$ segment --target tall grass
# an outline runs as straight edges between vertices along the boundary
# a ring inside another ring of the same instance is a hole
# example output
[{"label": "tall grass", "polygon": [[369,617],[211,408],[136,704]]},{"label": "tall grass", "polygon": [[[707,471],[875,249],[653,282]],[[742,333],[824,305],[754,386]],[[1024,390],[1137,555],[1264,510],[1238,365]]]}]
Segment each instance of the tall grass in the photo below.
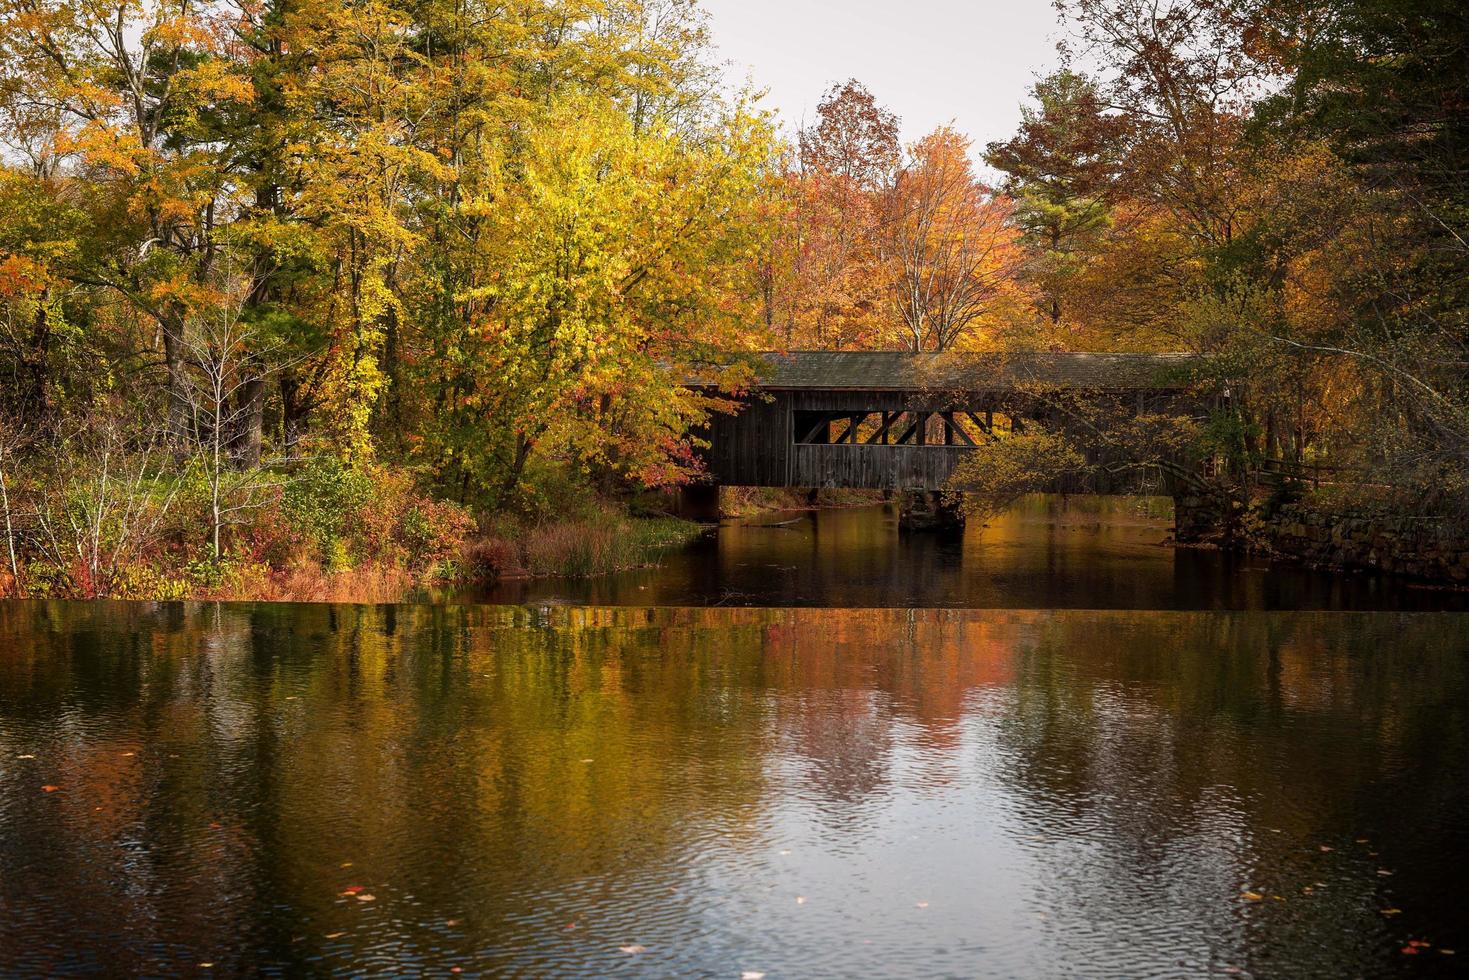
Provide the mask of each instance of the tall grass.
[{"label": "tall grass", "polygon": [[520,541],[526,572],[534,576],[587,577],[655,564],[662,554],[689,541],[701,531],[697,525],[672,518],[627,519],[607,514],[593,519],[550,523],[526,530]]}]

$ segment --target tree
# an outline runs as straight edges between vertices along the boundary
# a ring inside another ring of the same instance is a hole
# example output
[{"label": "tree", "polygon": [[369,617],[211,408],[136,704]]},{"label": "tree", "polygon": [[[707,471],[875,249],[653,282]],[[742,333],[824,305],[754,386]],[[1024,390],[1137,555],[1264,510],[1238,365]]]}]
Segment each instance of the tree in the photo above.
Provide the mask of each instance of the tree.
[{"label": "tree", "polygon": [[765,320],[780,332],[787,347],[826,349],[869,346],[881,342],[884,314],[882,293],[885,283],[877,239],[882,218],[882,196],[890,189],[902,159],[898,117],[878,104],[872,93],[855,80],[831,87],[818,105],[816,122],[799,133],[794,159],[781,162],[784,214],[770,252],[764,257],[766,282]]},{"label": "tree", "polygon": [[877,192],[890,185],[901,161],[900,124],[898,117],[878,104],[871,92],[854,78],[840,85],[833,85],[818,104],[816,124],[802,130],[799,136],[800,161],[803,170],[832,176],[860,191]]},{"label": "tree", "polygon": [[1261,93],[1265,68],[1252,56],[1247,40],[1247,20],[1238,5],[1207,0],[1062,0],[1059,6],[1075,26],[1082,55],[1104,67],[1111,78],[1104,95],[1126,123],[1129,134],[1125,172],[1130,193],[1168,209],[1193,234],[1211,247],[1226,246],[1241,229],[1245,204],[1242,194],[1244,151],[1240,138],[1253,99]]},{"label": "tree", "polygon": [[941,128],[912,146],[908,162],[887,197],[881,240],[891,277],[889,294],[904,346],[913,351],[950,349],[1013,293],[1013,275],[1019,255],[1010,201],[992,194],[974,175],[967,140],[949,128]]},{"label": "tree", "polygon": [[1462,178],[1469,152],[1469,124],[1462,109],[1469,90],[1461,60],[1469,35],[1469,19],[1462,5],[1441,0],[1412,4],[1394,0],[1331,0],[1327,2],[1260,2],[1253,7],[1263,57],[1291,80],[1280,93],[1262,104],[1256,126],[1263,139],[1315,148],[1316,159],[1334,156],[1328,171],[1340,197],[1305,209],[1294,199],[1280,236],[1310,234],[1315,251],[1330,256],[1333,276],[1311,283],[1318,292],[1326,284],[1344,316],[1330,318],[1328,330],[1274,334],[1281,346],[1320,362],[1347,362],[1335,368],[1362,375],[1373,400],[1370,417],[1390,422],[1361,432],[1373,455],[1401,482],[1426,485],[1430,497],[1449,500],[1469,483],[1469,252],[1469,193]]},{"label": "tree", "polygon": [[208,493],[210,555],[216,564],[223,558],[223,535],[228,527],[244,522],[250,512],[265,506],[267,492],[282,485],[282,481],[261,470],[258,446],[242,445],[236,435],[251,424],[258,403],[252,390],[265,383],[262,365],[272,352],[242,315],[239,297],[226,296],[216,308],[203,315],[189,330],[188,379],[185,388],[191,411],[193,463],[202,470]]},{"label": "tree", "polygon": [[216,125],[232,106],[252,99],[252,88],[229,59],[229,13],[223,6],[185,0],[181,3],[44,4],[29,0],[10,0],[0,7],[0,89],[5,117],[25,123],[10,134],[40,176],[50,178],[72,168],[86,175],[77,187],[90,220],[84,239],[51,271],[78,285],[107,290],[156,323],[168,380],[168,414],[176,436],[188,426],[183,388],[185,323],[192,308],[212,301],[206,284],[219,252],[218,230],[237,214],[233,160],[236,133]]},{"label": "tree", "polygon": [[1112,219],[1126,145],[1127,119],[1110,113],[1093,80],[1065,68],[1034,84],[1034,105],[1023,105],[1020,131],[1009,141],[988,144],[984,160],[1007,176],[1004,189],[1016,202],[1015,222],[1024,230],[1024,242],[1035,254],[1024,272],[1036,285],[1053,328],[1062,324],[1064,295]]},{"label": "tree", "polygon": [[737,106],[697,143],[667,127],[645,127],[641,133],[605,99],[587,98],[556,107],[546,114],[512,164],[486,161],[480,165],[514,167],[498,184],[505,222],[454,256],[469,285],[458,294],[455,314],[440,321],[446,330],[446,355],[425,363],[430,389],[445,392],[441,405],[422,416],[428,451],[446,488],[503,504],[513,500],[532,457],[539,453],[590,472],[599,469],[636,483],[676,482],[692,470],[683,433],[703,416],[705,401],[679,385],[690,361],[710,360],[720,348],[748,348],[756,295],[747,273],[761,239],[760,212],[747,206],[762,195],[770,136],[767,122]]}]

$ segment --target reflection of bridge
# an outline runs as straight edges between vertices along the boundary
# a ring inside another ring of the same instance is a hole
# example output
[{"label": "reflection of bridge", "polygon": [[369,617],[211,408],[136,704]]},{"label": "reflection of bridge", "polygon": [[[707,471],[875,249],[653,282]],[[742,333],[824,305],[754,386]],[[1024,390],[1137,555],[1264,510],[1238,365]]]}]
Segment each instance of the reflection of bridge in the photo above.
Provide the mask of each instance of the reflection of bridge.
[{"label": "reflection of bridge", "polygon": [[[1055,406],[1038,393],[1062,391],[1103,393],[1134,411],[1156,410],[1179,400],[1187,355],[1093,354],[1077,353],[960,357],[889,352],[802,352],[766,355],[762,378],[738,414],[717,416],[710,425],[705,459],[711,485],[902,490],[941,490],[961,460],[977,443],[1023,431],[1027,421],[1050,422]],[[1118,487],[1091,485],[1067,489],[1113,493]]]}]

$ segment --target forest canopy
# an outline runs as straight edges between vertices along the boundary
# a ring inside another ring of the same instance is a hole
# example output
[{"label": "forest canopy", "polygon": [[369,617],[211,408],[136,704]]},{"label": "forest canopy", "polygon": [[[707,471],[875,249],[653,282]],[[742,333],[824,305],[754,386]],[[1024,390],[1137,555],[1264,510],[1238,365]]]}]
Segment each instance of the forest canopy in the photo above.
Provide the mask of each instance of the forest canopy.
[{"label": "forest canopy", "polygon": [[[832,85],[808,125],[789,133],[752,91],[728,91],[696,0],[0,0],[0,466],[12,581],[25,555],[72,590],[102,589],[103,551],[125,566],[163,537],[177,560],[225,561],[242,550],[304,468],[335,487],[365,474],[482,528],[493,513],[541,514],[579,496],[676,485],[698,477],[700,424],[733,404],[685,384],[700,370],[735,393],[752,378],[733,353],[770,349],[1193,351],[1233,398],[1203,430],[1203,451],[1244,475],[1271,459],[1349,467],[1422,508],[1469,500],[1469,184],[1465,176],[1469,14],[1454,0],[1063,0],[1060,65],[1025,94],[1020,128],[985,142],[945,127],[904,146],[897,117],[856,79]],[[140,514],[188,507],[206,532],[144,526]],[[101,460],[127,475],[127,495],[96,486]]]}]

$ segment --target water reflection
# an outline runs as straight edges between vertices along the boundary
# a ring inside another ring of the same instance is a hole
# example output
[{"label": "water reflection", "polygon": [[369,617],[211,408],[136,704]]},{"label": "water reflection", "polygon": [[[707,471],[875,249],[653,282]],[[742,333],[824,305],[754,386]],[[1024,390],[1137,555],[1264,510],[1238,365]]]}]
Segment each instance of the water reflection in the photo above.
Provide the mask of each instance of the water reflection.
[{"label": "water reflection", "polygon": [[1448,972],[1469,939],[1459,894],[1469,799],[1469,641],[1461,616],[1099,612],[68,605],[0,603],[0,973],[39,976],[68,971],[229,974],[383,970],[534,975],[777,976],[1148,976],[1236,970],[1263,976],[1348,976],[1394,971],[1410,938],[1431,943],[1414,961],[1420,972]]},{"label": "water reflection", "polygon": [[668,555],[658,568],[597,580],[508,582],[464,598],[499,603],[560,603],[609,605],[1163,609],[1294,609],[1469,610],[1469,593],[1428,590],[1385,576],[1331,573],[1164,545],[1172,530],[1171,501],[1165,498],[1063,497],[1036,495],[983,525],[973,524],[962,536],[900,533],[892,506],[775,514],[729,522],[688,550]]}]

